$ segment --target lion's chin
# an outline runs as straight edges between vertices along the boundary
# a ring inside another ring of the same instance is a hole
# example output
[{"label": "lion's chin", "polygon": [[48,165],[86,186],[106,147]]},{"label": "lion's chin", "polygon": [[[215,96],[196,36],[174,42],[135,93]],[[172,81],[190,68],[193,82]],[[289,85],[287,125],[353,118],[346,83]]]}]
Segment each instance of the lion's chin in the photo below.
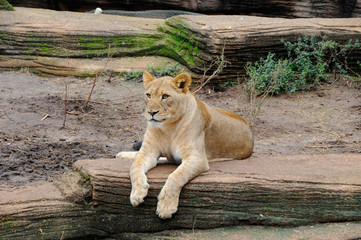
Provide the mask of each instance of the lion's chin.
[{"label": "lion's chin", "polygon": [[163,125],[164,121],[154,120],[156,119],[152,119],[148,121],[148,126],[150,127],[157,128],[161,128]]}]

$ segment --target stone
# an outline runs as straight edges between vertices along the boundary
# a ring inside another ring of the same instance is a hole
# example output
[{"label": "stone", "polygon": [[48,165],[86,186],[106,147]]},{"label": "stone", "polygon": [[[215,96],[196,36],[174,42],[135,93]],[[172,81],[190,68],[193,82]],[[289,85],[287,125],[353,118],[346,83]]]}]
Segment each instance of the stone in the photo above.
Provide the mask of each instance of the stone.
[{"label": "stone", "polygon": [[17,187],[1,186],[0,191],[0,239],[42,238],[47,239],[88,238],[104,238],[126,233],[155,232],[176,228],[189,229],[209,229],[229,226],[250,225],[276,226],[289,227],[331,222],[344,222],[361,221],[361,213],[359,209],[361,202],[361,181],[359,177],[359,169],[361,169],[361,156],[350,154],[310,155],[282,156],[263,158],[251,158],[244,160],[210,163],[210,171],[202,174],[191,181],[183,188],[180,199],[178,212],[169,220],[160,220],[155,213],[157,196],[168,176],[177,166],[162,163],[147,173],[150,189],[144,203],[134,209],[129,202],[130,187],[129,170],[132,161],[121,159],[106,159],[80,160],[75,163],[73,171],[61,176],[53,183],[42,183]]},{"label": "stone", "polygon": [[271,17],[285,17],[289,18],[302,17],[300,18],[311,17],[340,18],[347,17],[361,17],[361,2],[354,0],[337,1],[331,0],[287,0],[256,0],[252,1],[240,0],[186,0],[187,1],[164,0],[160,2],[152,0],[132,1],[89,0],[84,5],[84,1],[78,0],[60,0],[54,1],[36,0],[38,1],[30,0],[26,1],[18,0],[12,0],[14,6],[48,8],[50,9],[85,12],[99,7],[103,9],[117,9],[139,11],[139,5],[143,9],[166,9],[164,10],[179,9],[201,13],[216,14],[241,15],[247,15]]},{"label": "stone", "polygon": [[[257,17],[251,16],[210,16],[184,15],[172,17],[167,19],[137,18],[100,14],[61,12],[39,9],[17,8],[16,12],[3,12],[0,17],[0,68],[17,68],[24,67],[35,68],[40,71],[56,72],[60,75],[66,75],[69,68],[64,67],[64,62],[59,64],[59,59],[77,61],[83,59],[111,59],[115,61],[120,58],[150,56],[160,56],[169,58],[179,62],[188,68],[198,80],[217,59],[223,58],[227,63],[227,67],[211,82],[215,85],[220,85],[225,81],[235,80],[245,75],[245,68],[248,62],[258,61],[260,57],[265,58],[269,52],[280,54],[287,54],[281,39],[290,42],[296,42],[298,38],[306,36],[313,36],[317,39],[325,37],[343,44],[361,39],[361,21],[357,18],[315,18],[293,19]],[[361,48],[353,50],[348,57],[348,67],[352,68],[356,73],[361,71],[358,64],[361,60]],[[70,69],[70,74],[83,75],[77,72],[80,68]],[[205,75],[211,75],[217,66],[213,66]],[[100,65],[87,75],[95,74],[99,71]],[[108,71],[115,71],[113,67]]]}]

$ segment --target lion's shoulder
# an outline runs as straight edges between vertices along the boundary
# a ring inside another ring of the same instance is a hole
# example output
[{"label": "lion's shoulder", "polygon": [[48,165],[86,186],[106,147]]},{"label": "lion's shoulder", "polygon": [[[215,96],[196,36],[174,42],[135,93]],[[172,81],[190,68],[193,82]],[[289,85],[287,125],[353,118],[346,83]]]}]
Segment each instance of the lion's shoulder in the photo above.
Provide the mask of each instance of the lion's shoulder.
[{"label": "lion's shoulder", "polygon": [[200,100],[196,98],[197,103],[197,107],[201,113],[203,119],[206,125],[208,125],[210,121],[211,117],[211,113],[210,113],[206,104]]}]

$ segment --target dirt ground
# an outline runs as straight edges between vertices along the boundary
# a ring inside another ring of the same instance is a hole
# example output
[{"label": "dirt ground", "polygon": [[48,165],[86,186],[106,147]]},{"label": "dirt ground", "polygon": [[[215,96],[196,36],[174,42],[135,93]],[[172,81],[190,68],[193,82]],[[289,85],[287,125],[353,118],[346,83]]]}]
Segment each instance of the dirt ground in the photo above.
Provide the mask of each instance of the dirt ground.
[{"label": "dirt ground", "polygon": [[[141,115],[143,107],[142,83],[126,82],[114,77],[109,83],[106,77],[97,80],[87,109],[84,109],[85,101],[88,97],[92,87],[93,79],[61,78],[44,78],[25,72],[0,72],[0,185],[17,185],[52,179],[55,175],[71,169],[72,163],[78,159],[112,157],[119,151],[131,149],[134,142],[142,139],[146,124]],[[302,154],[349,153],[361,153],[361,88],[349,86],[344,80],[332,84],[324,83],[312,91],[292,94],[285,94],[266,100],[256,118],[256,123],[253,129],[255,137],[255,147],[253,157]],[[249,104],[241,86],[235,86],[223,92],[215,92],[210,89],[204,89],[195,95],[210,105],[225,108],[235,112],[249,120]],[[67,112],[64,126],[65,107]]]}]

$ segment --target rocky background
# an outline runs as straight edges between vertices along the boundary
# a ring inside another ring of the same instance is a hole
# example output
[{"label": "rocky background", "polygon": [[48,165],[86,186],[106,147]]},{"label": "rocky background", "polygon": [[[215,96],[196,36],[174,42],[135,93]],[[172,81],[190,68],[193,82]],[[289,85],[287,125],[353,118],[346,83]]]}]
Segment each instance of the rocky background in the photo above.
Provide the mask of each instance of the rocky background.
[{"label": "rocky background", "polygon": [[361,17],[361,5],[360,1],[354,0],[267,0],[257,0],[253,1],[243,0],[165,0],[161,1],[149,0],[132,0],[128,1],[116,0],[41,0],[31,0],[27,1],[19,0],[14,0],[10,2],[15,6],[44,8],[58,10],[63,10],[84,12],[100,7],[103,9],[107,9],[130,10],[134,11],[154,9],[174,9],[191,11],[201,13],[211,14],[246,15],[276,17],[286,17],[290,18],[301,17],[321,17],[325,18],[336,17]]}]

